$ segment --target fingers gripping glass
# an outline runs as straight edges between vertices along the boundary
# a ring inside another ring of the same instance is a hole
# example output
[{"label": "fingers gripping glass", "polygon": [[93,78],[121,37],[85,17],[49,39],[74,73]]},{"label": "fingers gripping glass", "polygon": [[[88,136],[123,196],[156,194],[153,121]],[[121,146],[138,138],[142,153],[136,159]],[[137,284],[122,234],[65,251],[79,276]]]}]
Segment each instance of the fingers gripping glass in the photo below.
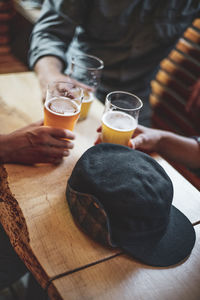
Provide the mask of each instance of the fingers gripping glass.
[{"label": "fingers gripping glass", "polygon": [[83,90],[79,87],[75,86],[72,82],[64,82],[58,81],[60,82],[54,82],[48,85],[44,107],[44,125],[53,127],[60,128],[68,129],[72,131],[80,115],[81,108],[83,96]]},{"label": "fingers gripping glass", "polygon": [[102,142],[106,143],[110,143],[119,144],[127,146],[137,126],[138,122],[139,112],[143,105],[142,101],[135,95],[127,92],[119,91],[115,91],[110,93],[106,96],[105,107],[102,119]]}]

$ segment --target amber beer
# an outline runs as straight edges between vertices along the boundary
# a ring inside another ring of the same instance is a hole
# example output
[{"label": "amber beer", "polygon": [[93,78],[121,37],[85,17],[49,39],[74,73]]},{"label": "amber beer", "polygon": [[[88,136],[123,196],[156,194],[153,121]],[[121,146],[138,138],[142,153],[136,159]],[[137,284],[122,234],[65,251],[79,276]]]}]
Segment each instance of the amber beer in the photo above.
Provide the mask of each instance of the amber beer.
[{"label": "amber beer", "polygon": [[102,120],[102,141],[105,143],[110,143],[119,144],[123,145],[128,146],[128,143],[132,136],[136,127],[137,127],[137,121],[130,115],[121,111],[108,111],[103,115]]},{"label": "amber beer", "polygon": [[86,119],[92,103],[94,99],[94,94],[92,92],[85,90],[84,89],[83,95],[83,99],[81,109],[81,111],[79,119],[80,121]]},{"label": "amber beer", "polygon": [[73,131],[75,125],[78,119],[80,114],[80,110],[81,106],[77,104],[75,100],[69,98],[63,97],[55,97],[45,102],[44,111],[44,125],[47,126],[52,126],[52,127],[68,129],[72,131]]}]

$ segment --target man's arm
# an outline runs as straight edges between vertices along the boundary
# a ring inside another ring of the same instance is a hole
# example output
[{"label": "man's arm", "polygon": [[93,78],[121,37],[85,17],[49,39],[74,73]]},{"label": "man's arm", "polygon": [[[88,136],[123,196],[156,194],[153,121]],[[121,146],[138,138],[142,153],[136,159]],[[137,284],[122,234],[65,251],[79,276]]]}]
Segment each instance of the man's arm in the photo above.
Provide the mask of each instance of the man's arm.
[{"label": "man's arm", "polygon": [[34,70],[38,76],[42,92],[42,96],[44,100],[45,99],[47,87],[47,84],[54,81],[66,81],[67,77],[67,76],[62,73],[63,69],[63,65],[62,61],[58,58],[54,56],[44,56],[37,61],[34,67]]},{"label": "man's arm", "polygon": [[158,153],[165,158],[182,164],[188,167],[193,168],[200,168],[200,146],[197,141],[192,138],[189,138],[178,135],[171,132],[160,130],[147,128],[143,126],[138,126],[136,132],[137,136],[131,140],[132,147],[135,149],[140,149],[146,151],[150,151],[150,152],[154,151]]},{"label": "man's arm", "polygon": [[[33,29],[31,36],[31,40],[29,52],[28,56],[30,68],[34,68],[37,61],[42,57],[51,55],[57,57],[63,63],[63,67],[66,63],[65,60],[65,53],[74,34],[75,29],[77,24],[71,21],[64,18],[64,14],[62,11],[62,7],[61,2],[65,1],[60,1],[52,0],[54,1],[46,0],[43,4],[40,17]],[[58,2],[60,4],[58,7]]]},{"label": "man's arm", "polygon": [[52,127],[43,126],[41,121],[29,125],[13,132],[9,134],[4,135],[0,135],[0,163],[19,163],[24,164],[47,163],[52,163],[56,164],[61,162],[63,157],[70,155],[69,150],[73,148],[73,143],[69,140],[73,140],[75,136],[71,131]]},{"label": "man's arm", "polygon": [[78,0],[73,2],[66,0],[46,0],[43,5],[40,17],[38,21],[35,25],[31,37],[31,43],[29,53],[29,66],[36,71],[42,88],[43,96],[48,82],[58,80],[66,80],[66,77],[64,77],[63,72],[67,64],[66,59],[66,52],[75,32],[76,26],[81,24],[83,22],[85,7],[83,9],[83,1]]}]

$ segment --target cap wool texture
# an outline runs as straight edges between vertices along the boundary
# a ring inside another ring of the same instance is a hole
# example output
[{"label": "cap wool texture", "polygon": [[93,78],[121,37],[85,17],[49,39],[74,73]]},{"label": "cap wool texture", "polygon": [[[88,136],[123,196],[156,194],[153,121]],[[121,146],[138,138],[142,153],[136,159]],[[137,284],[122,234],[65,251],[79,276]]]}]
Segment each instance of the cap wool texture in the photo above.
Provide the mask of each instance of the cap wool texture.
[{"label": "cap wool texture", "polygon": [[67,198],[69,206],[75,221],[90,237],[102,243],[115,247],[119,247],[135,258],[147,264],[154,266],[169,266],[178,263],[187,257],[190,253],[194,245],[195,239],[195,233],[192,224],[179,210],[172,206],[173,194],[173,186],[169,177],[161,166],[150,156],[142,152],[123,146],[111,144],[99,144],[86,151],[78,161],[68,181],[67,190]]}]

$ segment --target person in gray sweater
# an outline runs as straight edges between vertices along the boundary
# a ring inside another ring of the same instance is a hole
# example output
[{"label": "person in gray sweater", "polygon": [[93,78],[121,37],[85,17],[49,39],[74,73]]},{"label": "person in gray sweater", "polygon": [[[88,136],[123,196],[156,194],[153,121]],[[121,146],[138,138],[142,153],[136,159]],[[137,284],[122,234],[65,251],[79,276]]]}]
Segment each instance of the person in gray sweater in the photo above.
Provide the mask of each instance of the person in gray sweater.
[{"label": "person in gray sweater", "polygon": [[33,30],[31,40],[29,55],[29,61],[30,67],[36,71],[43,91],[44,92],[49,81],[65,80],[70,56],[75,54],[85,53],[99,57],[104,62],[104,66],[101,83],[96,96],[103,102],[107,93],[114,90],[122,90],[131,92],[140,97],[144,104],[139,120],[140,124],[146,125],[150,126],[151,112],[151,108],[149,103],[150,83],[158,69],[161,60],[166,57],[184,31],[200,13],[200,2],[195,0],[178,1],[172,0],[166,1],[152,0],[127,0],[123,1],[107,0],[46,0],[43,4],[40,17]]}]

